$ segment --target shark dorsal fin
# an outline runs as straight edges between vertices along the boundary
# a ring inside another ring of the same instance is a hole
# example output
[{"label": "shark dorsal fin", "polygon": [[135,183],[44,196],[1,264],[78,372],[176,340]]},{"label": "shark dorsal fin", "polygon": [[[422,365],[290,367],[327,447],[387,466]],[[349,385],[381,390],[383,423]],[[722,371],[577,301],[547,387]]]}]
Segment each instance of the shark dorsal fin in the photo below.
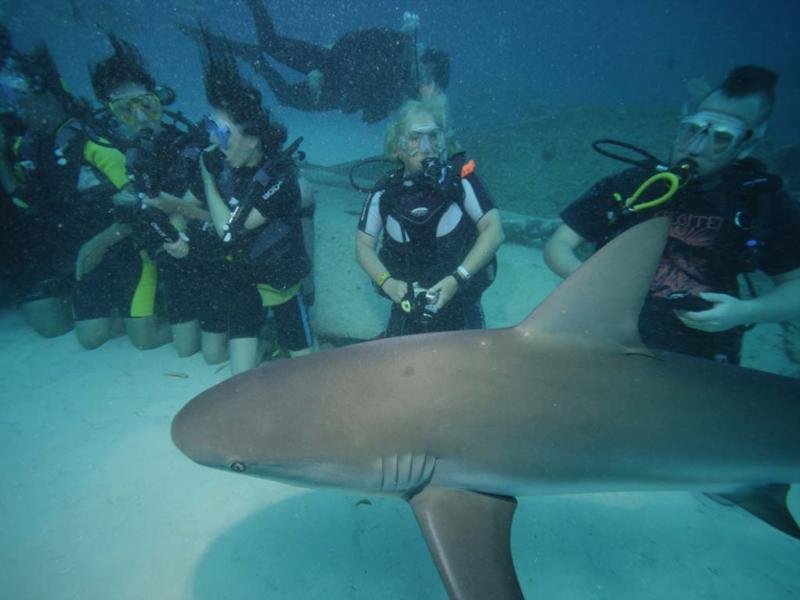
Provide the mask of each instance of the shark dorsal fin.
[{"label": "shark dorsal fin", "polygon": [[599,342],[637,353],[649,353],[640,340],[638,329],[639,314],[663,251],[669,227],[669,218],[660,217],[639,224],[620,235],[598,251],[546,298],[518,328],[526,332],[577,336],[593,343]]}]

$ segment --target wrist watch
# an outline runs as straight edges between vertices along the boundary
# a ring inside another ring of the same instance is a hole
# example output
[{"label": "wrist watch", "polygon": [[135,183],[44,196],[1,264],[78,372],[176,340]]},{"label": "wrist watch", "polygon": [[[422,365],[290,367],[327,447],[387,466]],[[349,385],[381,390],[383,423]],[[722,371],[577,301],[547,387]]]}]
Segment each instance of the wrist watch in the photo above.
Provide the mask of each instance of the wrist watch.
[{"label": "wrist watch", "polygon": [[460,289],[467,283],[471,276],[471,273],[462,265],[455,270],[452,274],[458,285]]}]

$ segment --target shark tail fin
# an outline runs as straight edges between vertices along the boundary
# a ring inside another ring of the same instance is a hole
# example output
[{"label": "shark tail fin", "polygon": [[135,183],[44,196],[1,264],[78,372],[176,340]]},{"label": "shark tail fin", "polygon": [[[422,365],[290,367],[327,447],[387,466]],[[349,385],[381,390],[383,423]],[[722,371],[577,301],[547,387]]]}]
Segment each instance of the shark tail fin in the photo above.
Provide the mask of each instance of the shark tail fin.
[{"label": "shark tail fin", "polygon": [[800,527],[789,510],[787,503],[787,499],[790,487],[788,484],[769,484],[736,489],[735,491],[717,494],[707,494],[712,500],[733,503],[770,525],[790,536],[800,540]]},{"label": "shark tail fin", "polygon": [[524,600],[518,581],[511,556],[510,537],[512,519],[517,503],[514,497],[495,496],[463,490],[428,487],[409,500],[449,595],[454,600],[463,600],[479,598],[502,598],[506,600]]}]

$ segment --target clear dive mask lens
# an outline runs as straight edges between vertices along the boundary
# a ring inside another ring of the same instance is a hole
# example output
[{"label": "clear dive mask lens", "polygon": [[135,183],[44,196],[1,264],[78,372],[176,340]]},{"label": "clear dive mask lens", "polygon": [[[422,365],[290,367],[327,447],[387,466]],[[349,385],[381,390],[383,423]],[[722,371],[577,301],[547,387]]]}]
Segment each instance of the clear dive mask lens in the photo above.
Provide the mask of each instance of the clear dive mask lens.
[{"label": "clear dive mask lens", "polygon": [[445,150],[445,132],[438,128],[432,129],[422,129],[412,130],[400,137],[400,145],[402,150],[411,157],[415,156],[421,152],[426,155],[431,156],[437,156]]},{"label": "clear dive mask lens", "polygon": [[12,70],[4,69],[0,73],[0,111],[7,112],[16,109],[18,103],[21,97],[28,95],[33,91],[27,79],[19,73]]},{"label": "clear dive mask lens", "polygon": [[212,142],[217,144],[221,150],[227,150],[229,146],[231,135],[231,129],[228,125],[219,123],[210,115],[206,115],[204,118],[204,124],[206,131],[209,135]]},{"label": "clear dive mask lens", "polygon": [[684,118],[680,122],[676,139],[676,144],[681,151],[696,154],[703,154],[712,159],[725,157],[731,152],[739,147],[741,143],[751,138],[754,132],[741,120],[721,114],[708,112],[701,112]]},{"label": "clear dive mask lens", "polygon": [[160,121],[163,114],[162,106],[160,98],[155,93],[147,93],[139,95],[120,97],[109,101],[109,108],[112,113],[119,121],[128,126],[132,127],[137,124],[139,110],[148,119],[154,121]]}]

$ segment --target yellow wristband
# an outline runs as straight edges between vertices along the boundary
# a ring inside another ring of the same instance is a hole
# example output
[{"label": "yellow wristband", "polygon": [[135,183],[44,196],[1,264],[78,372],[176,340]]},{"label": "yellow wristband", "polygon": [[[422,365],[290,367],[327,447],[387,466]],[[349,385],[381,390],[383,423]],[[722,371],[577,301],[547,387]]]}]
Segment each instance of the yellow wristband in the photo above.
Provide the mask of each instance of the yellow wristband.
[{"label": "yellow wristband", "polygon": [[391,278],[391,274],[388,272],[384,272],[384,273],[380,275],[376,282],[376,285],[381,289],[386,282],[386,281]]}]

